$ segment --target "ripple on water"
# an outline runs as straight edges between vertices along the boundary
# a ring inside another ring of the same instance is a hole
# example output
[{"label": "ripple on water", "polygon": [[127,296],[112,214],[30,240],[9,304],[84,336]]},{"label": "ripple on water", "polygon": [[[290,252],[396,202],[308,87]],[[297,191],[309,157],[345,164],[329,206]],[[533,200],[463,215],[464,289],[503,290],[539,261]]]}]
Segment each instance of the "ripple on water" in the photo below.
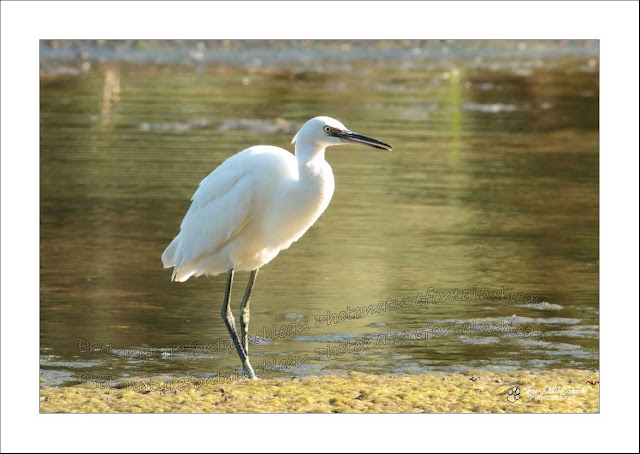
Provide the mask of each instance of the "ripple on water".
[{"label": "ripple on water", "polygon": [[545,333],[547,336],[558,337],[569,337],[591,339],[595,338],[599,338],[599,327],[596,325],[582,325],[578,326],[572,326],[565,328],[567,329],[550,331]]},{"label": "ripple on water", "polygon": [[557,304],[549,303],[543,302],[545,303],[536,303],[516,305],[513,307],[528,308],[538,310],[560,310],[564,309],[564,306]]},{"label": "ripple on water", "polygon": [[580,323],[582,319],[557,317],[543,318],[536,318],[517,316],[510,316],[512,317],[494,318],[460,319],[431,320],[432,323],[439,324],[455,324],[459,325],[466,324],[487,325],[492,325],[497,323],[516,324],[559,324],[574,325]]},{"label": "ripple on water", "polygon": [[252,133],[259,134],[295,133],[300,125],[293,124],[282,118],[275,119],[226,119],[218,123],[211,120],[203,119],[199,119],[182,122],[156,123],[150,123],[146,122],[138,124],[137,129],[141,131],[159,131],[180,132],[213,127],[218,131],[223,132],[233,130],[246,130]]},{"label": "ripple on water", "polygon": [[44,359],[40,359],[40,366],[51,367],[61,367],[74,369],[87,368],[95,367],[100,365],[100,362],[80,361],[52,361]]},{"label": "ripple on water", "polygon": [[40,369],[40,380],[42,386],[59,386],[61,385],[79,381],[77,378],[76,373],[66,370],[62,370]]},{"label": "ripple on water", "polygon": [[518,106],[512,104],[498,103],[489,104],[477,103],[466,103],[461,107],[466,111],[473,111],[486,113],[490,113],[513,112],[518,110]]},{"label": "ripple on water", "polygon": [[313,342],[338,343],[341,343],[349,341],[353,341],[364,337],[364,334],[352,333],[331,333],[327,334],[312,335],[302,336],[298,336],[293,338],[294,341]]},{"label": "ripple on water", "polygon": [[300,125],[291,123],[283,118],[267,119],[225,119],[215,128],[219,131],[237,130],[238,129],[247,130],[252,133],[259,134],[287,133],[292,134],[298,131]]},{"label": "ripple on water", "polygon": [[188,131],[193,129],[210,127],[213,123],[212,121],[208,120],[193,120],[191,121],[183,122],[161,123],[142,123],[137,126],[138,130],[143,131]]},{"label": "ripple on water", "polygon": [[530,354],[543,354],[549,356],[569,356],[573,359],[596,359],[598,356],[585,350],[579,345],[563,343],[556,343],[531,339],[516,339],[516,344],[527,348],[527,352]]},{"label": "ripple on water", "polygon": [[500,342],[500,338],[493,336],[477,336],[473,337],[465,336],[458,336],[459,340],[464,343],[474,345],[483,345],[496,344]]}]

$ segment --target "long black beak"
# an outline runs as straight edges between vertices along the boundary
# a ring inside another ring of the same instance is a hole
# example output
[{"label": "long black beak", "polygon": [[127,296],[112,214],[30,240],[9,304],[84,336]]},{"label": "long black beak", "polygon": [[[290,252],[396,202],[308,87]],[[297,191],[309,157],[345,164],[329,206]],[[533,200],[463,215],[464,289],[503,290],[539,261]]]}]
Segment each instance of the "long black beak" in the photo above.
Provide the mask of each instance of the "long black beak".
[{"label": "long black beak", "polygon": [[375,148],[383,150],[392,151],[392,147],[388,144],[378,140],[353,132],[353,131],[346,130],[344,131],[335,131],[333,135],[334,135],[348,141],[365,145]]}]

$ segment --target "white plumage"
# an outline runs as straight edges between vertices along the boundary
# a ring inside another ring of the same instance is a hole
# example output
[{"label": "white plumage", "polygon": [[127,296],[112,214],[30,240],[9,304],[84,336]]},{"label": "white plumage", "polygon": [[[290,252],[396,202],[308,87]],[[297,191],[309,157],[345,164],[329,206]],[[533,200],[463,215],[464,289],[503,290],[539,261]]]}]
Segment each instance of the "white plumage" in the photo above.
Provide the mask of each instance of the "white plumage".
[{"label": "white plumage", "polygon": [[[327,146],[351,143],[359,143],[386,150],[392,150],[388,144],[349,131],[343,124],[329,117],[317,117],[307,121],[294,138],[295,156],[283,149],[271,146],[254,146],[238,153],[225,161],[202,181],[193,196],[191,205],[180,226],[180,231],[163,253],[162,260],[165,268],[174,267],[172,279],[183,282],[191,277],[205,274],[214,275],[224,272],[228,273],[226,290],[222,308],[222,317],[243,365],[243,369],[248,378],[257,378],[249,361],[248,352],[249,345],[248,336],[250,297],[259,268],[271,261],[278,253],[300,238],[326,209],[334,192],[334,180],[331,168],[325,160],[325,150]],[[251,271],[241,306],[241,329],[238,335],[230,304],[234,271]]]},{"label": "white plumage", "polygon": [[281,148],[261,145],[246,149],[229,158],[202,180],[192,199],[192,203],[181,224],[179,233],[163,253],[162,260],[165,268],[174,267],[172,279],[182,282],[193,276],[219,274],[232,268],[238,271],[248,271],[260,268],[302,236],[328,206],[334,191],[334,179],[331,167],[325,160],[325,150],[327,146],[351,143],[359,143],[390,150],[387,144],[350,132],[342,123],[328,117],[317,117],[308,121],[294,137],[295,156]]}]

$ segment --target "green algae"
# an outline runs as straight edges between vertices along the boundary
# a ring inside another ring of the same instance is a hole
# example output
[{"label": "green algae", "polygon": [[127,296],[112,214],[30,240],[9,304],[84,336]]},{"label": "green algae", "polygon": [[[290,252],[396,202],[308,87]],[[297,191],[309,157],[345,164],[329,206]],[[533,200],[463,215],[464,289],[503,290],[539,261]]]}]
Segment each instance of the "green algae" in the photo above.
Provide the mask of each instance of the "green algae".
[{"label": "green algae", "polygon": [[372,375],[353,372],[345,375],[296,378],[290,379],[267,379],[255,381],[244,379],[222,382],[215,380],[131,381],[118,388],[101,386],[94,382],[68,387],[42,387],[40,394],[40,413],[595,413],[599,412],[599,373],[595,371],[573,370],[551,370],[538,373],[523,371],[501,373],[480,371],[445,374],[399,375]]}]

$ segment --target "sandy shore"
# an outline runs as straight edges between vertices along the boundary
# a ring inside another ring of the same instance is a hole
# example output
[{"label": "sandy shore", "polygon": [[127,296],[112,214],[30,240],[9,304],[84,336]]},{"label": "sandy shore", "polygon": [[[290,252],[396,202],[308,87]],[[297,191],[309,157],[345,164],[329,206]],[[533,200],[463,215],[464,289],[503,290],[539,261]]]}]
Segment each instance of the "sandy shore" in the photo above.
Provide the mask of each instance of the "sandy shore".
[{"label": "sandy shore", "polygon": [[180,413],[199,413],[203,412],[228,413],[448,413],[597,413],[599,409],[599,373],[595,371],[569,370],[553,370],[540,373],[524,371],[501,373],[479,371],[447,374],[403,375],[373,375],[354,373],[344,375],[251,381],[244,379],[187,379],[170,381],[136,380],[129,382],[109,383],[94,381],[71,387],[42,387],[40,394],[40,412],[45,413],[67,412]]}]

